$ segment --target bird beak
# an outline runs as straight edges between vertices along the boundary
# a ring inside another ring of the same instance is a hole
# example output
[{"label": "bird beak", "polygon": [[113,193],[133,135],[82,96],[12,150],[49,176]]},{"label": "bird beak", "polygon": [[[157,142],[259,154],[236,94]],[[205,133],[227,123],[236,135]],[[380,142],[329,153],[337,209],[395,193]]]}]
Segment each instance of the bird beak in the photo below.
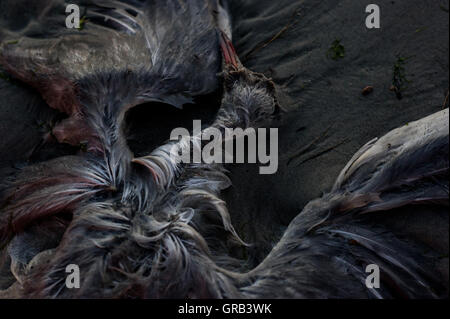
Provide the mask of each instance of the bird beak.
[{"label": "bird beak", "polygon": [[227,35],[223,32],[221,32],[220,37],[220,44],[223,55],[224,61],[225,66],[230,67],[236,71],[243,67],[237,55],[234,47]]}]

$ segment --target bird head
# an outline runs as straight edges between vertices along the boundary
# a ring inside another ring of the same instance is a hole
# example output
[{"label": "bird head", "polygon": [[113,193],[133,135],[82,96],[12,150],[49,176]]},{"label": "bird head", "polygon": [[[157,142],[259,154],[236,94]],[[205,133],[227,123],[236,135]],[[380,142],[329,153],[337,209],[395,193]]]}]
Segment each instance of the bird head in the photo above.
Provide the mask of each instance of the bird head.
[{"label": "bird head", "polygon": [[222,109],[226,112],[237,115],[245,120],[246,124],[253,123],[264,122],[280,109],[277,99],[275,86],[274,82],[263,74],[251,71],[243,66],[229,38],[223,32],[220,36],[220,44],[223,55],[223,71],[222,75],[224,80],[224,94],[222,104]]}]

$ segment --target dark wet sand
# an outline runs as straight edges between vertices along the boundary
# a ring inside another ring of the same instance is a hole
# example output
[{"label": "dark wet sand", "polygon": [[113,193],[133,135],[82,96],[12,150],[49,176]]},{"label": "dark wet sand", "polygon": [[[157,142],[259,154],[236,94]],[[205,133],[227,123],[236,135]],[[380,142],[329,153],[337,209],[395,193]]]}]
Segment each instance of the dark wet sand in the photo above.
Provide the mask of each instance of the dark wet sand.
[{"label": "dark wet sand", "polygon": [[[270,242],[278,240],[280,225],[286,225],[310,201],[330,189],[339,172],[358,149],[374,137],[379,137],[393,129],[441,110],[449,87],[449,26],[448,1],[397,0],[376,2],[381,8],[381,29],[368,30],[365,26],[365,7],[369,2],[348,0],[344,1],[245,0],[232,2],[234,43],[240,56],[244,57],[255,47],[268,41],[288,24],[296,10],[295,23],[279,38],[249,57],[245,63],[249,68],[272,76],[284,95],[281,103],[289,110],[280,125],[280,157],[287,158],[329,131],[318,143],[288,165],[286,160],[280,160],[279,172],[273,176],[258,176],[256,167],[233,166],[232,173],[234,187],[226,196],[237,227],[244,238],[255,244],[253,254],[259,261],[271,247]],[[393,68],[398,56],[410,58],[405,66],[406,76],[411,82],[400,101],[389,89],[392,82]],[[448,212],[436,217],[445,227],[440,230],[438,221],[430,231],[434,240],[446,242],[448,255]],[[346,51],[344,59],[336,61],[326,58],[327,50],[335,39],[340,39]],[[367,86],[374,86],[374,92],[364,97],[360,92]],[[260,231],[264,225],[273,231]]]},{"label": "dark wet sand", "polygon": [[[280,165],[278,173],[272,176],[259,176],[257,165],[237,165],[230,167],[234,186],[225,193],[237,232],[248,242],[254,244],[247,252],[252,265],[260,261],[279,238],[284,228],[301,211],[305,204],[330,189],[339,172],[356,151],[368,141],[397,127],[441,110],[449,87],[449,29],[448,0],[430,1],[416,0],[376,1],[381,7],[381,30],[368,30],[365,26],[365,2],[350,0],[302,0],[247,0],[232,2],[233,30],[236,47],[246,66],[273,78],[280,90],[280,102],[289,111],[273,125],[280,126]],[[42,123],[49,123],[56,115],[45,104],[34,91],[22,86],[0,79],[0,166],[3,171],[9,171],[12,165],[26,164],[42,133]],[[442,242],[448,253],[448,214],[436,211],[433,228],[421,230],[431,243]],[[410,57],[405,67],[406,76],[411,82],[399,101],[389,89],[392,83],[394,65],[398,57]],[[326,58],[327,50],[335,39],[340,39],[346,51],[345,57],[337,61]],[[36,160],[68,153],[72,150],[52,145],[42,151]],[[265,43],[293,20],[293,24],[276,40],[245,58],[259,43]],[[296,152],[316,140],[308,150],[287,165],[287,160]],[[361,94],[362,89],[369,85],[374,87],[374,92],[366,97]],[[17,15],[26,17],[25,8],[15,10]],[[448,276],[448,258],[442,262]],[[20,29],[20,22],[13,25]],[[0,8],[6,1],[0,0]]]}]

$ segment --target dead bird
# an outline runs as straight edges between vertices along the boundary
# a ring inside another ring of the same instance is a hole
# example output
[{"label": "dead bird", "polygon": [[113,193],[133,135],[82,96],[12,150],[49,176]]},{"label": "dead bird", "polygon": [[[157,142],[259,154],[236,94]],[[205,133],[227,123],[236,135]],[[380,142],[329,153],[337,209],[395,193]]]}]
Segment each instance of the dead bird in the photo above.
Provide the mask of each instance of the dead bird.
[{"label": "dead bird", "polygon": [[[172,152],[186,147],[186,140],[163,145],[147,156],[135,159],[114,134],[100,134],[100,152],[94,151],[87,155],[62,158],[23,169],[6,191],[1,212],[2,235],[8,239],[8,253],[13,262],[14,273],[24,289],[22,295],[30,297],[58,297],[221,298],[344,298],[445,297],[445,282],[442,288],[436,265],[440,257],[409,238],[399,237],[382,221],[415,204],[421,204],[420,213],[426,214],[435,208],[448,206],[448,109],[393,131],[379,140],[373,140],[360,150],[343,170],[331,192],[312,202],[294,219],[277,245],[261,264],[249,272],[240,272],[232,268],[221,246],[227,235],[239,243],[239,238],[231,223],[225,204],[220,198],[220,192],[231,184],[222,165],[179,165]],[[212,128],[262,126],[278,107],[273,83],[268,79],[243,67],[227,36],[219,33],[216,39],[222,49],[224,64],[224,94],[220,111]],[[95,106],[106,104],[113,110],[123,101],[103,96],[102,92],[129,92],[133,85],[120,90],[113,80],[93,81],[86,86],[91,93],[94,83],[104,85],[92,99],[86,96],[83,105]],[[65,285],[66,267],[70,264],[78,264],[83,274],[80,289],[69,290]],[[367,264],[378,264],[382,272],[381,289],[369,289],[365,283]],[[93,112],[91,126],[107,132],[117,113],[111,112],[98,117]],[[30,235],[42,239],[42,245],[30,245]],[[42,236],[50,228],[58,239]],[[195,135],[190,142],[199,143]]]},{"label": "dead bird", "polygon": [[[223,252],[223,238],[242,243],[232,226],[225,203],[219,197],[220,191],[231,185],[222,165],[192,164],[179,164],[175,155],[190,144],[183,140],[163,145],[147,156],[134,159],[125,143],[121,142],[116,134],[99,135],[101,148],[84,156],[67,157],[25,168],[14,180],[6,191],[2,213],[2,237],[9,242],[7,250],[12,261],[12,271],[24,288],[26,297],[65,297],[69,290],[65,291],[56,277],[66,272],[60,264],[70,260],[84,269],[89,288],[77,292],[78,297],[172,297],[219,298],[223,294],[217,290],[224,284],[234,289],[225,278],[216,278],[216,270],[229,259]],[[226,91],[221,108],[213,125],[201,133],[205,133],[212,128],[247,127],[258,124],[274,113],[277,106],[273,83],[261,75],[243,70],[225,33],[218,33],[218,48],[223,48],[225,69],[224,80]],[[109,114],[90,112],[85,118],[95,128],[102,128],[108,133],[117,113]],[[111,101],[106,110],[114,109],[118,102],[109,95],[101,97],[99,92],[93,96],[104,100],[81,100],[88,111]],[[56,248],[47,249],[57,236],[45,236],[50,224],[58,224],[52,229],[62,234]],[[98,89],[117,93],[115,81],[95,82]],[[129,86],[121,89],[131,93],[134,82],[128,81]],[[200,142],[199,136],[193,136],[191,142],[195,145]],[[105,284],[112,285],[106,290],[98,289]],[[93,84],[89,82],[88,88],[91,95]],[[104,266],[98,268],[98,262],[107,262]]]},{"label": "dead bird", "polygon": [[[35,87],[51,107],[66,113],[69,117],[58,125],[52,132],[59,141],[75,145],[87,140],[89,153],[83,157],[66,157],[26,169],[14,178],[13,189],[5,190],[1,218],[1,230],[3,242],[15,237],[8,250],[13,256],[13,271],[19,278],[23,267],[41,249],[47,248],[55,239],[45,236],[50,222],[59,239],[78,208],[98,196],[113,204],[121,197],[128,204],[120,210],[140,210],[145,214],[154,209],[156,198],[163,199],[154,172],[146,166],[140,169],[141,161],[136,160],[126,144],[123,132],[123,117],[132,106],[149,101],[160,101],[180,107],[196,96],[213,92],[218,86],[217,72],[222,68],[218,31],[230,33],[227,12],[218,1],[82,1],[89,22],[82,31],[51,28],[41,38],[35,30],[28,32],[17,43],[9,41],[16,34],[2,34],[1,63],[15,77]],[[62,22],[64,11],[59,15],[39,15],[38,25],[52,26]],[[65,1],[56,1],[44,10],[48,12],[64,8]],[[169,213],[169,220],[179,218],[170,212],[170,203],[162,202],[158,205],[167,206],[163,216]],[[38,239],[36,245],[28,245],[30,236]],[[16,250],[14,242],[26,251]],[[31,235],[18,236],[26,230]]]}]

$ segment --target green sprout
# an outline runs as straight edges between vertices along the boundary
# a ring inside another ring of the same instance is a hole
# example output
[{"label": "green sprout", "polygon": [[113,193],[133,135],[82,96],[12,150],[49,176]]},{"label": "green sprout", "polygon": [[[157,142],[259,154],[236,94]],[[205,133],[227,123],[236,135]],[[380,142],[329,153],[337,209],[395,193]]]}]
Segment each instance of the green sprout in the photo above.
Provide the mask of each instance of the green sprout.
[{"label": "green sprout", "polygon": [[10,40],[8,41],[4,42],[8,45],[18,44],[19,40]]},{"label": "green sprout", "polygon": [[86,17],[87,16],[82,16],[84,17],[81,17],[79,25],[79,28],[78,28],[80,31],[83,30],[85,25],[88,20]]},{"label": "green sprout", "polygon": [[12,80],[10,76],[6,73],[0,70],[0,79],[4,80],[8,82],[12,82]]},{"label": "green sprout", "polygon": [[418,28],[415,32],[415,33],[419,33],[427,29],[426,27],[422,27]]},{"label": "green sprout", "polygon": [[86,153],[88,150],[88,143],[87,141],[83,141],[79,143],[79,147],[82,152]]},{"label": "green sprout", "polygon": [[402,57],[398,56],[393,68],[393,76],[391,90],[395,92],[398,99],[402,99],[402,93],[407,89],[408,85],[408,84],[412,82],[406,78],[405,70],[405,66],[409,58]]},{"label": "green sprout", "polygon": [[345,47],[341,44],[341,40],[338,40],[338,39],[333,42],[331,47],[328,49],[327,53],[327,57],[333,59],[333,60],[337,60],[345,57]]}]

